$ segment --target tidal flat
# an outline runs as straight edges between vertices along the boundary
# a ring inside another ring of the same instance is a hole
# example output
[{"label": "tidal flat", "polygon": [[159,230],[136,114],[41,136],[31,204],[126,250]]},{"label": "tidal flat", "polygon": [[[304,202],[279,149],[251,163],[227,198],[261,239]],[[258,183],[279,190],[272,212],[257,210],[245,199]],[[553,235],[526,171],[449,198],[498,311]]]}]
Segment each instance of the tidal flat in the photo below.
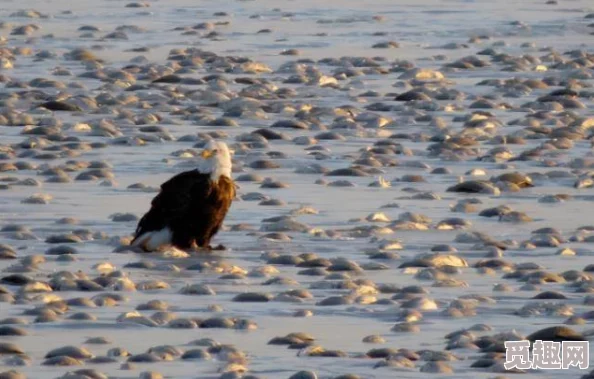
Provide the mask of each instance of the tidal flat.
[{"label": "tidal flat", "polygon": [[[594,378],[592,357],[589,370],[505,370],[505,340],[593,340],[594,309],[594,5],[590,0],[486,1],[388,0],[218,1],[12,0],[0,2],[0,379],[203,378],[319,379],[358,378]],[[200,252],[169,249],[142,254],[127,248],[138,222],[163,182],[180,172],[194,168],[202,147],[212,138],[226,142],[233,151],[233,175],[238,194],[214,243],[226,246],[224,251]]]}]

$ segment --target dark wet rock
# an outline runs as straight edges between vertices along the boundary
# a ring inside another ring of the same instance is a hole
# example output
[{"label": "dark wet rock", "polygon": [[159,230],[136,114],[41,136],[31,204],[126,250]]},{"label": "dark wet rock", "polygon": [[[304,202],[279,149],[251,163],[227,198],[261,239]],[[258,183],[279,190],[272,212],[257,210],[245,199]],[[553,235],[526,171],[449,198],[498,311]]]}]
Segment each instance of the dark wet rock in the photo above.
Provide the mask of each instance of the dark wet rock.
[{"label": "dark wet rock", "polygon": [[400,44],[394,41],[387,41],[385,42],[379,42],[377,43],[372,45],[372,48],[383,49],[392,48],[396,48],[400,47]]},{"label": "dark wet rock", "polygon": [[512,212],[507,212],[503,214],[499,217],[499,221],[506,222],[513,222],[517,223],[524,222],[529,222],[534,220],[523,212],[514,211],[510,211]]},{"label": "dark wet rock", "polygon": [[71,246],[67,245],[59,245],[46,250],[45,254],[48,255],[55,255],[74,254],[78,254],[78,250],[75,248]]},{"label": "dark wet rock", "polygon": [[516,172],[514,173],[509,173],[503,174],[497,177],[492,179],[492,181],[497,182],[505,182],[512,183],[516,185],[521,188],[532,187],[534,186],[530,177],[530,176]]},{"label": "dark wet rock", "polygon": [[328,176],[352,176],[365,177],[370,175],[368,174],[362,170],[357,168],[345,168],[343,169],[336,169],[325,174]]},{"label": "dark wet rock", "polygon": [[432,101],[431,97],[423,92],[415,89],[402,93],[395,97],[395,101],[409,102],[412,101]]},{"label": "dark wet rock", "polygon": [[48,236],[45,241],[50,244],[67,243],[78,243],[83,241],[81,237],[77,235],[72,233],[67,233],[69,234],[64,234],[54,235]]},{"label": "dark wet rock", "polygon": [[402,323],[398,323],[393,326],[390,330],[394,332],[403,333],[417,333],[421,330],[419,326],[413,323],[408,322],[404,322]]},{"label": "dark wet rock", "polygon": [[28,276],[21,274],[9,274],[11,275],[4,276],[0,278],[0,283],[5,284],[11,285],[22,286],[26,285],[26,284],[34,282],[34,279],[33,279]]},{"label": "dark wet rock", "polygon": [[3,244],[0,244],[0,260],[16,259],[17,258],[17,254],[16,252],[11,246]]},{"label": "dark wet rock", "polygon": [[362,340],[362,342],[366,343],[370,343],[377,344],[385,343],[386,341],[382,336],[378,335],[371,335],[364,337]]},{"label": "dark wet rock", "polygon": [[182,288],[180,291],[181,294],[192,295],[215,295],[215,292],[210,286],[201,284],[196,284],[192,285],[188,285]]},{"label": "dark wet rock", "polygon": [[265,169],[274,169],[282,167],[278,164],[272,161],[268,160],[257,160],[249,164],[249,167],[256,169],[262,170]]},{"label": "dark wet rock", "polygon": [[2,325],[4,326],[0,326],[0,336],[24,336],[28,335],[27,331],[25,329],[14,326],[8,325]]},{"label": "dark wet rock", "polygon": [[127,222],[138,221],[138,216],[135,215],[131,213],[118,213],[110,215],[110,219],[115,222]]},{"label": "dark wet rock", "polygon": [[353,182],[346,180],[337,180],[326,184],[330,187],[354,187],[356,186]]},{"label": "dark wet rock", "polygon": [[563,294],[559,292],[553,291],[546,291],[538,294],[533,297],[533,299],[555,300],[563,300],[568,298]]},{"label": "dark wet rock", "polygon": [[446,190],[449,192],[474,193],[478,193],[496,195],[500,194],[500,190],[491,183],[483,181],[466,181],[468,182],[463,182],[450,187]]},{"label": "dark wet rock", "polygon": [[348,305],[353,303],[353,298],[349,296],[330,296],[316,303],[318,304],[315,305],[322,306],[331,306]]},{"label": "dark wet rock", "polygon": [[280,120],[269,126],[272,128],[282,128],[291,129],[304,130],[308,130],[309,126],[304,122],[295,120]]},{"label": "dark wet rock", "polygon": [[247,293],[243,293],[236,295],[233,299],[233,301],[238,302],[267,302],[271,300],[272,299],[272,295],[264,293],[260,293],[246,292]]},{"label": "dark wet rock", "polygon": [[386,251],[378,251],[376,252],[371,252],[367,253],[369,258],[369,259],[378,260],[396,260],[401,258],[400,255],[394,252]]},{"label": "dark wet rock", "polygon": [[564,326],[555,326],[542,329],[532,333],[526,337],[527,340],[534,341],[538,340],[559,342],[566,341],[585,341],[586,339],[583,335],[568,327]]},{"label": "dark wet rock", "polygon": [[25,354],[25,353],[20,347],[15,344],[7,342],[0,342],[0,356],[3,355],[10,355],[14,354],[19,355]]},{"label": "dark wet rock", "polygon": [[162,358],[158,355],[154,353],[141,353],[143,354],[133,355],[128,358],[128,362],[141,363],[153,363],[162,361]]},{"label": "dark wet rock", "polygon": [[342,258],[336,258],[331,260],[331,265],[327,267],[327,270],[332,272],[353,271],[357,272],[362,271],[361,267],[355,262]]},{"label": "dark wet rock", "polygon": [[420,368],[420,372],[427,373],[432,373],[437,374],[435,373],[444,374],[453,374],[454,370],[450,365],[445,362],[439,361],[430,361],[425,364]]},{"label": "dark wet rock", "polygon": [[175,329],[194,329],[199,327],[198,323],[194,320],[192,320],[184,318],[179,318],[177,319],[171,320],[167,325],[167,327]]},{"label": "dark wet rock", "polygon": [[78,112],[82,112],[82,108],[79,107],[79,106],[62,101],[49,101],[39,105],[39,106],[52,111],[59,111]]},{"label": "dark wet rock", "polygon": [[285,135],[285,134],[277,132],[273,130],[269,129],[266,129],[262,128],[264,129],[259,129],[252,132],[253,134],[257,134],[262,136],[268,140],[285,140],[289,138]]},{"label": "dark wet rock", "polygon": [[112,342],[112,341],[105,337],[90,337],[84,342],[87,344],[100,344],[98,345],[107,344],[111,344]]},{"label": "dark wet rock", "polygon": [[7,318],[0,320],[0,325],[27,325],[28,323],[25,319],[21,318],[14,317],[10,317],[8,318]]},{"label": "dark wet rock", "polygon": [[83,365],[83,361],[82,361],[78,359],[67,356],[54,356],[56,357],[49,358],[43,361],[42,365],[51,366],[79,366]]},{"label": "dark wet rock", "polygon": [[[107,375],[95,369],[78,369],[80,370],[75,370],[66,374],[62,377],[59,378],[62,379],[108,379]],[[70,376],[73,375],[73,377]]]},{"label": "dark wet rock", "polygon": [[207,360],[211,359],[211,354],[207,351],[203,349],[190,349],[185,352],[181,357],[182,360]]},{"label": "dark wet rock", "polygon": [[163,311],[168,309],[169,308],[169,304],[164,301],[160,300],[151,300],[146,303],[140,304],[135,308],[138,310],[148,310]]},{"label": "dark wet rock", "polygon": [[210,318],[202,321],[199,326],[201,328],[217,328],[230,329],[234,327],[236,323],[232,320],[227,318],[214,317],[216,318]]},{"label": "dark wet rock", "polygon": [[182,77],[178,75],[172,74],[168,75],[165,75],[158,78],[152,81],[154,83],[170,83],[168,84],[174,83],[178,83],[182,82]]},{"label": "dark wet rock", "polygon": [[183,353],[183,351],[176,347],[171,345],[158,345],[160,346],[155,346],[148,349],[148,353],[154,353],[162,357],[180,357]]},{"label": "dark wet rock", "polygon": [[285,336],[281,337],[275,337],[271,339],[268,343],[270,345],[293,345],[302,344],[311,345],[315,340],[315,338],[309,334],[297,332],[298,333],[290,333]]},{"label": "dark wet rock", "polygon": [[485,209],[479,213],[479,216],[486,217],[499,217],[503,215],[512,211],[512,208],[506,205],[501,205],[496,207],[492,208]]},{"label": "dark wet rock", "polygon": [[331,131],[327,132],[323,132],[316,135],[315,134],[315,138],[318,140],[332,140],[343,141],[347,139],[341,134],[337,132],[334,132]]},{"label": "dark wet rock", "polygon": [[289,377],[289,379],[318,379],[318,378],[317,374],[313,371],[298,371]]},{"label": "dark wet rock", "polygon": [[8,370],[10,371],[6,371],[0,372],[0,379],[27,379],[26,375],[18,371],[14,370]]},{"label": "dark wet rock", "polygon": [[275,256],[272,256],[268,258],[267,263],[270,264],[283,265],[296,266],[300,265],[303,261],[303,259],[297,256],[291,255],[279,255]]},{"label": "dark wet rock", "polygon": [[339,350],[326,350],[325,348],[318,346],[310,346],[303,351],[303,355],[305,356],[316,357],[345,357],[348,355],[344,352]]},{"label": "dark wet rock", "polygon": [[308,269],[302,270],[298,272],[298,275],[315,276],[324,276],[328,274],[328,272],[325,268],[321,267],[313,267]]},{"label": "dark wet rock", "polygon": [[93,356],[89,351],[84,348],[77,347],[73,346],[64,346],[66,347],[57,348],[50,351],[45,355],[45,358],[52,358],[62,356],[66,356],[77,359],[87,359]]}]

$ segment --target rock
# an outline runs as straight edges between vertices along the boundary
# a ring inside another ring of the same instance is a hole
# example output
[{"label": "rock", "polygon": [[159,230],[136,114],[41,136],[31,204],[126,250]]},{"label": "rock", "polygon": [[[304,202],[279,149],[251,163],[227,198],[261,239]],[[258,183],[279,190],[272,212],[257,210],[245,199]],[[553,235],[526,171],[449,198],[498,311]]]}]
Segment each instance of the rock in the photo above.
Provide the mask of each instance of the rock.
[{"label": "rock", "polygon": [[128,362],[137,363],[153,363],[162,361],[162,358],[157,355],[158,354],[150,353],[141,353],[143,354],[133,355],[128,358]]},{"label": "rock", "polygon": [[493,182],[507,182],[512,183],[516,185],[521,188],[532,187],[534,186],[531,177],[521,173],[516,172],[510,173],[503,174],[497,177],[492,179]]},{"label": "rock", "polygon": [[495,196],[500,195],[500,190],[496,186],[489,182],[483,181],[466,181],[447,188],[447,192],[475,193],[495,195]]},{"label": "rock", "polygon": [[534,296],[533,299],[557,300],[564,300],[568,298],[563,294],[559,292],[555,291],[544,291]]},{"label": "rock", "polygon": [[267,302],[269,301],[274,297],[270,294],[263,293],[245,292],[247,293],[243,293],[236,295],[233,299],[233,301],[238,302]]},{"label": "rock", "polygon": [[25,353],[21,348],[16,345],[12,343],[6,342],[0,342],[0,355],[9,355],[13,354],[20,355],[25,354]]},{"label": "rock", "polygon": [[191,349],[187,351],[181,356],[182,361],[183,360],[188,360],[192,359],[201,360],[207,360],[211,359],[211,355],[206,350],[202,349]]},{"label": "rock", "polygon": [[21,201],[21,203],[26,204],[49,204],[52,199],[54,197],[48,194],[44,194],[38,193],[40,194],[35,194]]},{"label": "rock", "polygon": [[94,369],[80,369],[67,373],[58,379],[108,379],[108,376]]},{"label": "rock", "polygon": [[9,325],[2,325],[4,326],[0,326],[0,337],[5,336],[24,336],[28,335],[27,331],[24,329]]},{"label": "rock", "polygon": [[56,357],[49,358],[45,360],[42,364],[42,365],[51,366],[79,366],[83,365],[83,361],[67,356],[54,356]]},{"label": "rock", "polygon": [[289,379],[318,379],[318,377],[316,373],[312,371],[299,371],[290,376]]},{"label": "rock", "polygon": [[10,370],[8,371],[0,372],[0,379],[27,379],[26,375],[22,373],[15,370]]},{"label": "rock", "polygon": [[401,307],[407,309],[432,310],[438,309],[437,303],[433,300],[423,297],[417,297],[410,300],[406,301],[401,304]]},{"label": "rock", "polygon": [[425,254],[411,261],[403,263],[398,268],[415,267],[441,267],[445,266],[458,267],[468,267],[468,263],[464,259],[459,257],[455,255],[447,254]]},{"label": "rock", "polygon": [[378,344],[385,343],[386,341],[382,336],[378,335],[370,335],[363,338],[362,342],[367,343],[371,343]]},{"label": "rock", "polygon": [[286,218],[278,221],[277,222],[263,223],[260,230],[266,232],[299,232],[303,233],[308,231],[311,228],[307,225],[299,222],[295,220],[290,218]]},{"label": "rock", "polygon": [[454,374],[454,370],[450,365],[445,362],[439,361],[431,361],[421,366],[420,371],[426,373]]},{"label": "rock", "polygon": [[429,69],[421,68],[415,68],[406,71],[397,78],[403,80],[408,80],[413,79],[419,81],[441,81],[445,79],[445,76],[441,72]]},{"label": "rock", "polygon": [[135,215],[131,213],[116,213],[109,216],[112,221],[117,222],[127,222],[138,221],[138,216]]},{"label": "rock", "polygon": [[53,358],[59,356],[66,356],[77,359],[88,359],[94,356],[87,350],[88,349],[72,346],[64,346],[66,347],[57,348],[50,351],[45,355],[45,358]]},{"label": "rock", "polygon": [[42,107],[52,111],[59,111],[78,112],[82,112],[83,110],[79,106],[62,101],[49,101],[39,105],[38,107]]},{"label": "rock", "polygon": [[361,177],[366,177],[370,175],[368,174],[362,170],[357,168],[344,168],[342,169],[337,169],[329,172],[324,175],[329,176],[342,176]]},{"label": "rock", "polygon": [[182,288],[180,291],[181,294],[190,295],[206,295],[211,296],[216,294],[214,290],[209,286],[204,284],[195,284],[191,285],[188,285]]},{"label": "rock", "polygon": [[526,337],[527,340],[532,341],[540,340],[547,341],[554,341],[558,342],[567,341],[586,341],[587,339],[581,334],[568,327],[564,326],[553,326],[536,331]]},{"label": "rock", "polygon": [[513,222],[515,223],[530,222],[534,220],[523,212],[512,211],[503,214],[500,216],[499,221],[506,222]]},{"label": "rock", "polygon": [[353,303],[353,299],[351,297],[345,296],[330,296],[316,303],[318,304],[315,305],[322,306],[333,306],[344,305],[348,305]]},{"label": "rock", "polygon": [[174,329],[194,329],[198,328],[198,324],[196,321],[187,319],[185,318],[177,318],[179,319],[171,320],[167,325],[167,327]]},{"label": "rock", "polygon": [[391,331],[402,333],[417,333],[421,330],[419,326],[415,324],[407,322],[403,322],[405,323],[399,323],[394,325],[391,329]]}]

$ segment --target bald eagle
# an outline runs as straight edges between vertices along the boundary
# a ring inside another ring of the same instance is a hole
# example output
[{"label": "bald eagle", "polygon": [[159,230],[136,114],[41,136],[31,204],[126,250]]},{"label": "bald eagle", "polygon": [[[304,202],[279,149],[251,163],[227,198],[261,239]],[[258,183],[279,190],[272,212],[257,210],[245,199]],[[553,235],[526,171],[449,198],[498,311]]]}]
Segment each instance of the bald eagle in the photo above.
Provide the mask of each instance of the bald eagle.
[{"label": "bald eagle", "polygon": [[199,248],[211,249],[210,242],[213,237],[219,230],[235,196],[235,185],[231,177],[231,156],[228,146],[223,142],[211,140],[206,145],[200,156],[200,160],[197,169],[183,172],[176,175],[161,185],[160,193],[152,200],[150,210],[140,219],[131,245],[147,251],[153,251],[164,245],[172,245],[180,249]]}]

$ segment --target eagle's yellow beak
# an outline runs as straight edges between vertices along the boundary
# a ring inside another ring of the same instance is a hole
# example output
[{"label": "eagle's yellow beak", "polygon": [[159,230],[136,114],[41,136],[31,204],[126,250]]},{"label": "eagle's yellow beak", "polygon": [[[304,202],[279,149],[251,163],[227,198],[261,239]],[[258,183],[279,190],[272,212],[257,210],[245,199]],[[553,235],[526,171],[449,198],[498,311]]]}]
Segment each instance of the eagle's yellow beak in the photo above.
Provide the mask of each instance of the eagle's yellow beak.
[{"label": "eagle's yellow beak", "polygon": [[201,152],[200,156],[204,159],[207,159],[211,157],[213,154],[213,150],[205,149]]}]

